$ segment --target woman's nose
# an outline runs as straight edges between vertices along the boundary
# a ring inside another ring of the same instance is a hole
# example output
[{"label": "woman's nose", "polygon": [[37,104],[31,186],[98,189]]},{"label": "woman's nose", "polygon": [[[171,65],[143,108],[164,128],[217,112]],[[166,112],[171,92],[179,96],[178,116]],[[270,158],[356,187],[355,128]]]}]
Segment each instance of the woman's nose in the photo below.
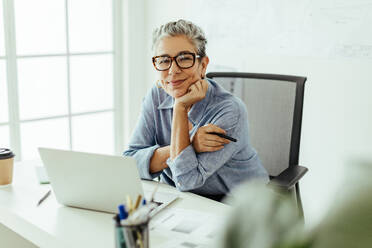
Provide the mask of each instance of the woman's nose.
[{"label": "woman's nose", "polygon": [[172,61],[171,67],[169,69],[169,74],[173,74],[179,72],[180,70],[180,69],[175,61],[176,60]]}]

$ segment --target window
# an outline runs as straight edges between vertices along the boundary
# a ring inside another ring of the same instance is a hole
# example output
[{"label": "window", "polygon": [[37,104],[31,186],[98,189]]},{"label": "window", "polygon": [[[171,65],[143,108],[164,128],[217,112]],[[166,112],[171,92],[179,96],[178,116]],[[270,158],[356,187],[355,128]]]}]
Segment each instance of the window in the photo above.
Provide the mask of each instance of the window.
[{"label": "window", "polygon": [[0,18],[5,27],[0,27],[0,146],[10,147],[15,151],[17,160],[29,160],[38,158],[37,147],[49,147],[110,154],[118,154],[122,149],[122,127],[118,121],[122,118],[120,89],[121,79],[115,75],[115,68],[121,68],[116,64],[121,52],[114,49],[120,49],[114,38],[122,35],[114,33],[116,25],[120,25],[116,16],[118,12],[113,11],[118,1],[96,0],[56,0],[52,1],[36,0],[2,0],[0,8]]},{"label": "window", "polygon": [[[10,145],[9,133],[8,112],[8,107],[7,88],[6,79],[5,48],[4,43],[5,45],[4,32],[4,25],[0,25],[0,147],[9,147]],[[0,20],[3,20],[4,15],[3,14],[3,5],[0,1]]]}]

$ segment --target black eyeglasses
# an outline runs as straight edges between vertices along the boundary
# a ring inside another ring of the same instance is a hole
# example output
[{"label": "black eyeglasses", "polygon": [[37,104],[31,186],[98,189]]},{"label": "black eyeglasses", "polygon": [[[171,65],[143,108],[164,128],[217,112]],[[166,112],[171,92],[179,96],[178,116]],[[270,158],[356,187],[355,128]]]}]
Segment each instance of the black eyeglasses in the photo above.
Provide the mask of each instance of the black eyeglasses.
[{"label": "black eyeglasses", "polygon": [[172,65],[173,60],[175,61],[178,67],[182,69],[186,69],[190,68],[195,64],[195,60],[196,58],[200,58],[201,56],[194,54],[196,53],[187,52],[183,52],[174,57],[169,56],[165,55],[161,56],[156,56],[152,58],[152,61],[154,66],[156,70],[161,71],[165,71],[169,69]]}]

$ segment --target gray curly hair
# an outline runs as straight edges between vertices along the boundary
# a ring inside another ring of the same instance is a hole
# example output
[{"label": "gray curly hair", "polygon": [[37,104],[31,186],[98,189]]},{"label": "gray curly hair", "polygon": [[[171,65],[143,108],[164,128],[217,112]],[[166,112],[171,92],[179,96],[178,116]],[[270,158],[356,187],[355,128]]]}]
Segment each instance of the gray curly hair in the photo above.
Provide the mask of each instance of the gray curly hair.
[{"label": "gray curly hair", "polygon": [[161,39],[167,36],[172,36],[185,35],[193,44],[197,49],[197,54],[202,57],[206,56],[206,48],[207,40],[204,33],[201,28],[189,21],[181,19],[174,22],[169,22],[157,28],[153,31],[152,50],[155,51],[158,43]]}]

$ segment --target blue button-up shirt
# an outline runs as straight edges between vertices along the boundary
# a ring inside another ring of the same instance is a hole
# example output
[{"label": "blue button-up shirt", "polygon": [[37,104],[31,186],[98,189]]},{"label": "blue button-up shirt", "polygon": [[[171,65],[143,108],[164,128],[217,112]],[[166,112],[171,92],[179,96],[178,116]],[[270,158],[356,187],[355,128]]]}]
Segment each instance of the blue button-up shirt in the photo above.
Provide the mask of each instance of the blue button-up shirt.
[{"label": "blue button-up shirt", "polygon": [[213,195],[226,194],[235,186],[245,180],[258,179],[268,181],[268,174],[261,164],[257,153],[252,147],[249,141],[248,122],[246,107],[242,101],[225,90],[215,82],[208,79],[209,86],[205,98],[194,104],[188,114],[189,121],[194,125],[190,133],[190,138],[195,134],[199,127],[211,123],[225,130],[229,136],[236,138],[238,142],[231,142],[218,151],[212,152],[196,153],[191,143],[173,161],[169,158],[167,162],[168,168],[158,173],[149,173],[150,159],[157,148],[170,145],[174,98],[169,95],[162,89],[155,86],[149,91],[143,102],[141,114],[127,149],[124,153],[125,156],[132,156],[136,159],[141,178],[150,179],[160,175],[161,181],[174,186],[181,191],[189,191],[203,195]]}]

